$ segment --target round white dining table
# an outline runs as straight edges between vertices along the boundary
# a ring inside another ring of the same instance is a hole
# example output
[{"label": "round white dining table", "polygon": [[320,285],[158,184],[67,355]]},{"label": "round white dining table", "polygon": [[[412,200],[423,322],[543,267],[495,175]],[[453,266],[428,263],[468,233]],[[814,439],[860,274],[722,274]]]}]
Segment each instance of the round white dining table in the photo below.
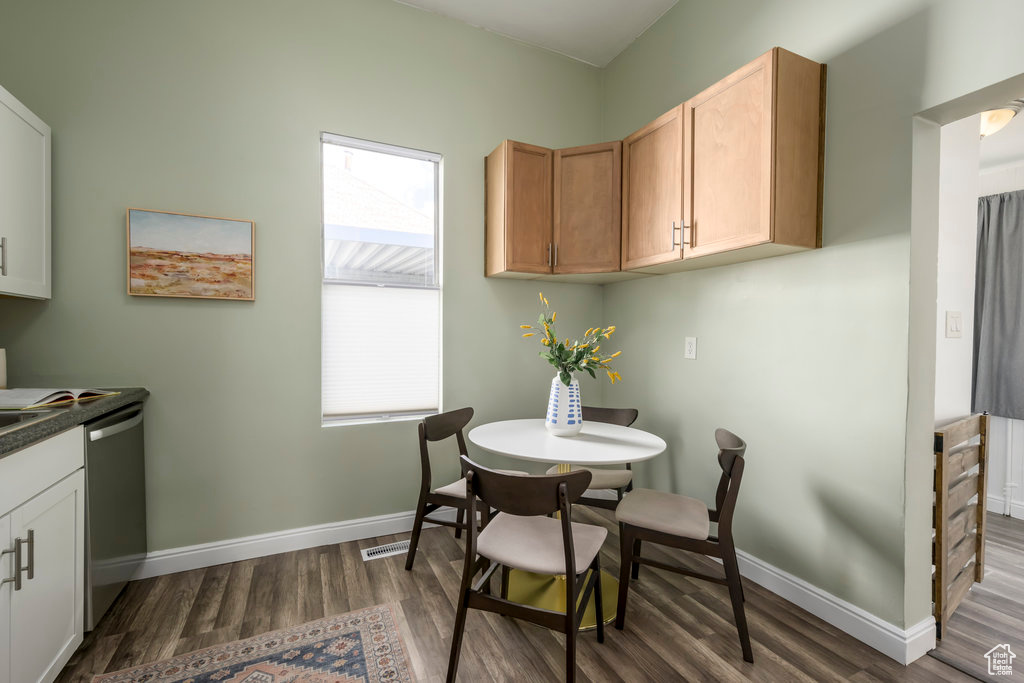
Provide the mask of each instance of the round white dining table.
[{"label": "round white dining table", "polygon": [[569,437],[552,435],[546,429],[544,419],[520,419],[488,423],[472,429],[468,436],[471,442],[489,452],[524,460],[574,466],[591,466],[614,465],[648,460],[666,451],[666,442],[656,435],[630,427],[592,421],[585,421],[579,434]]},{"label": "round white dining table", "polygon": [[[555,436],[547,432],[544,419],[517,419],[484,424],[470,431],[468,437],[474,444],[489,452],[523,460],[558,464],[560,472],[569,472],[573,467],[588,466],[618,465],[652,459],[666,450],[666,442],[658,436],[634,428],[592,421],[584,421],[581,432],[573,437]],[[507,599],[520,603],[564,612],[566,604],[565,577],[542,575],[513,569],[510,573]],[[603,623],[611,623],[616,616],[618,581],[609,572],[602,571],[601,582],[603,597]],[[587,606],[581,624],[581,630],[595,629],[597,621],[595,605],[592,599]]]}]

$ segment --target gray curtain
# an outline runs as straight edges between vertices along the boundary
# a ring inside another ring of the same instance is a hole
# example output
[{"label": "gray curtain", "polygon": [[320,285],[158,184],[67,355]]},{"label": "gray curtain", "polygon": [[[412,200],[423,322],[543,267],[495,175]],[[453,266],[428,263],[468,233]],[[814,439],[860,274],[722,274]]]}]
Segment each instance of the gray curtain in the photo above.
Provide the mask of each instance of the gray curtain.
[{"label": "gray curtain", "polygon": [[975,304],[973,410],[977,412],[986,411],[997,416],[1024,419],[1024,191],[1017,191],[979,198]]}]

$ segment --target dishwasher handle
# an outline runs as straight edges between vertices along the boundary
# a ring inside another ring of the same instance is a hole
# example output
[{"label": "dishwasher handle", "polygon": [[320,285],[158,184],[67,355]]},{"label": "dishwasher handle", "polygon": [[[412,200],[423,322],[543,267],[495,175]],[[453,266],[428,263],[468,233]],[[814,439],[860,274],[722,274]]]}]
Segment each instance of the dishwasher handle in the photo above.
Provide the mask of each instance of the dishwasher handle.
[{"label": "dishwasher handle", "polygon": [[115,435],[131,429],[142,423],[143,419],[143,413],[141,408],[136,408],[133,416],[125,420],[104,426],[101,428],[88,431],[88,441],[93,442],[98,441]]}]

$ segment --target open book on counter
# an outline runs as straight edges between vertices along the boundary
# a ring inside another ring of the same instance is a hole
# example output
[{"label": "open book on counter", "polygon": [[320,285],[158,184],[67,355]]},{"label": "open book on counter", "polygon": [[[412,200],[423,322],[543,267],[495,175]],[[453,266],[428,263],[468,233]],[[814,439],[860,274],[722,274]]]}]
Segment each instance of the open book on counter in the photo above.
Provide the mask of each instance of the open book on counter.
[{"label": "open book on counter", "polygon": [[114,395],[120,392],[97,389],[39,389],[23,388],[15,389],[0,390],[0,410],[22,410],[57,407],[77,402],[86,401]]}]

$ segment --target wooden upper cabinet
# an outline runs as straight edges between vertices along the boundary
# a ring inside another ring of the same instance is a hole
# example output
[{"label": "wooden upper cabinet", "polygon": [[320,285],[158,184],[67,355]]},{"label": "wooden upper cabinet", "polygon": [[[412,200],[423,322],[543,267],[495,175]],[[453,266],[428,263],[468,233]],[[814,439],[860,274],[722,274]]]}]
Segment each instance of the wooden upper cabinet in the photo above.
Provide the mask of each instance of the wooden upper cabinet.
[{"label": "wooden upper cabinet", "polygon": [[551,274],[553,258],[552,195],[553,151],[542,147],[506,140],[487,157],[485,162],[486,186],[486,256],[485,273],[489,276],[500,274]]},{"label": "wooden upper cabinet", "polygon": [[620,270],[621,172],[621,141],[557,150],[554,157],[554,273],[570,274],[615,272]]},{"label": "wooden upper cabinet", "polygon": [[[825,66],[776,47],[703,92],[662,115],[622,141],[555,150],[505,140],[486,160],[486,275],[532,278],[548,275],[597,274],[595,282],[758,259],[820,246],[824,156]],[[620,270],[637,272],[606,275]]]},{"label": "wooden upper cabinet", "polygon": [[683,106],[679,105],[624,139],[622,144],[623,164],[622,199],[622,270],[660,264],[681,259],[680,228],[683,218],[682,193],[684,178],[684,163]]},{"label": "wooden upper cabinet", "polygon": [[734,261],[820,245],[820,181],[822,168],[823,98],[823,66],[777,47],[684,104],[686,137],[691,156],[688,160],[691,170],[684,188],[686,226],[684,260],[764,244],[777,245],[776,252],[736,254]]}]

